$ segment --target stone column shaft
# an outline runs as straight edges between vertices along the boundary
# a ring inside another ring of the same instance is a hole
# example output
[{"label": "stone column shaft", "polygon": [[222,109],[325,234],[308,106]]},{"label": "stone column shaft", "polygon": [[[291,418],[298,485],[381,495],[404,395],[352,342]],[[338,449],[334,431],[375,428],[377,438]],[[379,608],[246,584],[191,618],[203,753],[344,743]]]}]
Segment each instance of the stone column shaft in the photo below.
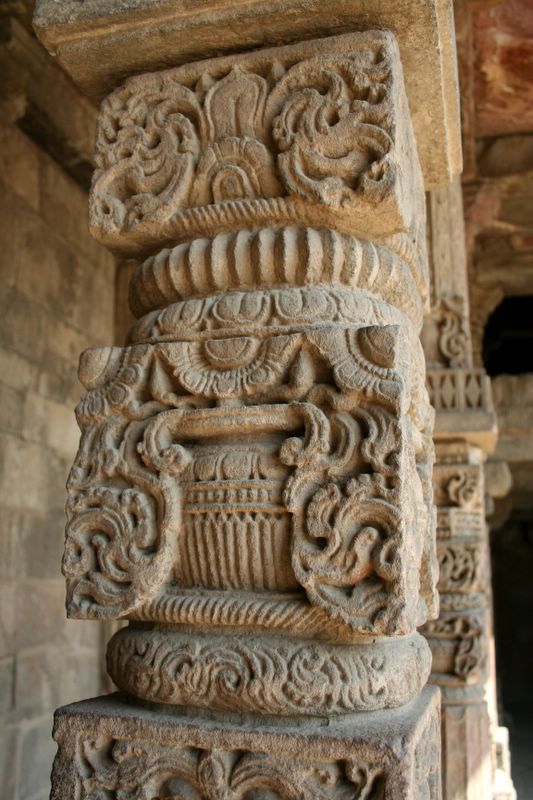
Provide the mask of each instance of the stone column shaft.
[{"label": "stone column shaft", "polygon": [[435,536],[431,478],[433,413],[429,404],[420,331],[429,296],[423,184],[396,38],[388,31],[368,31],[209,60],[130,78],[105,99],[100,110],[90,214],[92,233],[115,252],[139,260],[130,285],[130,306],[136,317],[125,346],[86,351],[81,360],[80,377],[88,391],[76,411],[83,436],[69,480],[64,568],[70,617],[129,620],[108,645],[108,672],[128,699],[95,700],[59,711],[53,797],[80,796],[218,798],[381,797],[387,800],[440,800],[438,690],[425,686],[430,670],[430,648],[416,629],[437,615]]}]

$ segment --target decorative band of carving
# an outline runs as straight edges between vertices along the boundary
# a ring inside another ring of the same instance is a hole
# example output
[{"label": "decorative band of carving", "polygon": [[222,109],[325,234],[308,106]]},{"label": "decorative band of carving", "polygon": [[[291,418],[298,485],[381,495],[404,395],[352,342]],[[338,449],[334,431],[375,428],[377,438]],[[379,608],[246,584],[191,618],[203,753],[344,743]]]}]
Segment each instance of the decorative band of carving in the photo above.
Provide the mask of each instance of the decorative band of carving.
[{"label": "decorative band of carving", "polygon": [[133,325],[128,337],[130,343],[170,341],[177,339],[184,340],[237,336],[252,336],[257,340],[269,338],[280,333],[294,333],[307,331],[313,327],[330,324],[368,325],[371,320],[383,325],[398,324],[405,328],[414,348],[420,349],[415,330],[410,326],[404,314],[395,306],[386,304],[368,292],[340,286],[332,287],[321,285],[247,291],[233,290],[227,293],[187,299],[146,314]]},{"label": "decorative band of carving", "polygon": [[[360,798],[368,797],[366,789],[381,791],[383,785],[394,782],[391,765],[368,763],[355,757],[348,760],[327,761],[298,759],[273,753],[200,749],[136,738],[97,737],[85,734],[81,739],[77,763],[76,784],[82,794],[75,794],[83,798],[96,797],[151,797],[156,790],[156,797],[187,797],[214,800],[218,798],[232,798],[240,800],[256,796],[271,796],[284,800],[294,800],[301,797],[311,797],[317,800],[343,800],[347,797]],[[59,753],[53,777],[58,775],[62,767]],[[54,800],[67,795],[54,791]]]},{"label": "decorative band of carving", "polygon": [[281,595],[274,599],[264,594],[236,594],[227,592],[186,590],[176,593],[162,594],[144,604],[130,615],[131,619],[168,624],[183,624],[214,627],[221,626],[255,627],[277,631],[287,631],[296,635],[319,636],[329,638],[334,635],[346,641],[351,637],[346,628],[331,620],[322,608],[311,606],[308,601],[295,594]]},{"label": "decorative band of carving", "polygon": [[490,380],[484,369],[434,369],[427,372],[427,386],[431,403],[437,412],[464,412],[481,411],[488,413],[493,411],[490,389]]},{"label": "decorative band of carving", "polygon": [[417,324],[421,322],[422,308],[419,289],[409,268],[403,259],[385,247],[331,230],[290,226],[277,229],[265,228],[256,231],[244,230],[233,233],[221,233],[212,238],[197,239],[160,252],[139,266],[132,279],[130,291],[130,304],[134,315],[138,316],[189,297],[240,288],[270,287],[280,285],[339,284],[368,290],[400,309]]},{"label": "decorative band of carving", "polygon": [[426,641],[418,634],[376,643],[347,646],[304,641],[250,636],[244,642],[241,638],[225,636],[196,637],[163,629],[148,630],[129,628],[118,631],[110,641],[107,654],[108,672],[118,687],[144,700],[224,710],[285,714],[317,715],[375,710],[403,705],[417,695],[429,677],[431,655]]},{"label": "decorative band of carving", "polygon": [[438,619],[426,623],[421,630],[428,641],[433,655],[432,672],[433,682],[442,685],[461,683],[476,683],[482,679],[487,660],[486,613],[482,608],[471,612],[444,612]]},{"label": "decorative band of carving", "polygon": [[421,696],[406,708],[399,708],[380,715],[369,724],[364,714],[330,726],[320,720],[303,726],[241,723],[164,713],[151,714],[117,696],[104,697],[65,707],[57,713],[54,734],[58,747],[52,778],[52,800],[75,798],[79,800],[200,800],[312,800],[439,800],[441,796],[438,776],[440,739],[439,698],[435,689],[426,688]]}]

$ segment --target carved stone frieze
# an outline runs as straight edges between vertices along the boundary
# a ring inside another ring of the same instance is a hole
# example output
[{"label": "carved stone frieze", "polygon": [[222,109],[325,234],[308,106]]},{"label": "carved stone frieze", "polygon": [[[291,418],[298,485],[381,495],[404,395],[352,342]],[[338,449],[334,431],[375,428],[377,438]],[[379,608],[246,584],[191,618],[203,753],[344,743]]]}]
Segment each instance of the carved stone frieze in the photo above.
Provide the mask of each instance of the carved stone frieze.
[{"label": "carved stone frieze", "polygon": [[437,354],[432,354],[436,363],[431,365],[438,368],[457,369],[463,369],[471,366],[471,351],[469,327],[469,322],[466,311],[466,299],[460,296],[445,294],[440,297],[432,309],[432,313],[426,322],[427,327],[432,323],[436,328],[436,336]]},{"label": "carved stone frieze", "polygon": [[468,324],[464,309],[464,300],[459,297],[448,297],[440,299],[442,310],[439,327],[439,347],[448,367],[453,368],[469,367],[470,353],[470,346]]},{"label": "carved stone frieze", "polygon": [[[294,225],[218,234],[211,238],[196,239],[160,251],[143,262],[133,275],[130,290],[130,305],[136,316],[149,315],[143,319],[151,325],[155,318],[147,313],[162,308],[155,320],[166,319],[165,308],[187,310],[190,323],[208,313],[207,304],[213,305],[211,325],[227,325],[237,312],[235,300],[243,295],[230,295],[230,300],[218,304],[216,295],[207,301],[204,308],[191,300],[184,306],[175,304],[190,297],[211,295],[216,292],[263,287],[269,290],[250,294],[249,322],[253,321],[254,306],[259,306],[262,315],[255,324],[282,324],[301,316],[310,321],[314,314],[332,313],[331,304],[339,305],[339,298],[354,296],[339,287],[358,288],[368,293],[368,302],[380,298],[408,316],[417,327],[421,324],[423,310],[419,290],[419,278],[408,252],[394,252],[389,247],[329,229],[320,229]],[[358,313],[347,306],[343,312],[351,316],[365,314],[361,308]],[[292,288],[288,291],[277,289],[281,285]]]},{"label": "carved stone frieze", "polygon": [[492,404],[490,392],[490,381],[484,369],[433,369],[428,371],[427,380],[431,403],[437,412],[453,411],[462,414],[469,412],[483,411],[486,413],[492,411]]},{"label": "carved stone frieze", "polygon": [[[372,31],[213,60],[131,78],[103,102],[97,132],[97,164],[91,196],[91,223],[94,233],[108,245],[129,252],[160,246],[162,242],[248,227],[252,224],[309,223],[362,234],[368,239],[388,239],[400,250],[423,253],[423,192],[402,81],[401,66],[395,37],[385,31]],[[398,230],[410,230],[410,235],[396,234]],[[373,210],[380,205],[379,221]]]},{"label": "carved stone frieze", "polygon": [[483,449],[486,454],[495,448],[497,433],[496,416],[492,401],[490,380],[484,369],[442,368],[430,368],[427,373],[427,387],[431,403],[436,412],[435,423],[435,438],[442,441],[446,440],[451,441],[463,440]]},{"label": "carved stone frieze", "polygon": [[483,671],[487,664],[487,651],[488,647],[485,614],[482,609],[476,613],[459,613],[441,612],[439,619],[426,623],[423,631],[430,644],[433,656],[432,681],[439,684],[454,683],[458,680],[464,682],[480,682],[484,676]]},{"label": "carved stone frieze", "polygon": [[483,452],[464,441],[451,442],[438,442],[436,446],[436,462],[433,473],[434,495],[437,506],[437,551],[440,571],[438,585],[441,604],[440,617],[425,624],[422,631],[430,644],[433,660],[431,681],[445,689],[444,704],[480,700],[477,687],[484,681],[488,660],[487,598],[488,555],[484,511]]},{"label": "carved stone frieze", "polygon": [[[383,771],[376,765],[360,765],[356,759],[337,762],[327,762],[286,759],[264,753],[230,752],[216,749],[202,750],[195,748],[178,749],[172,744],[160,745],[143,740],[108,739],[92,740],[88,738],[81,743],[82,758],[89,774],[82,782],[82,797],[93,797],[103,793],[116,797],[126,790],[135,792],[135,796],[148,799],[154,796],[190,796],[204,799],[243,800],[252,793],[273,793],[282,800],[305,796],[325,800],[330,798],[342,800],[348,796],[363,797],[362,791],[375,791],[383,781]],[[101,763],[103,759],[109,760],[109,767],[102,769]]]},{"label": "carved stone frieze", "polygon": [[439,542],[437,548],[439,567],[439,578],[438,587],[440,593],[461,594],[478,593],[482,592],[485,586],[485,567],[486,553],[483,543],[460,542],[454,541],[453,543]]}]

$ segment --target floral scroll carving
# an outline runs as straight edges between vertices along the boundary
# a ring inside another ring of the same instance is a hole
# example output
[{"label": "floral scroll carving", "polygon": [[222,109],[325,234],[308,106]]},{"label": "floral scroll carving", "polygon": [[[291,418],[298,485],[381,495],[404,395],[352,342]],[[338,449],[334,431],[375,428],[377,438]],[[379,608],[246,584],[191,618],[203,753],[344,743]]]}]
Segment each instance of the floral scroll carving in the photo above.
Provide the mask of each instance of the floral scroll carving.
[{"label": "floral scroll carving", "polygon": [[466,593],[483,591],[484,586],[483,579],[486,571],[484,562],[485,554],[483,546],[476,542],[472,543],[466,542],[438,542],[439,575],[439,591],[450,593],[457,592]]},{"label": "floral scroll carving", "polygon": [[[428,557],[414,525],[429,525],[427,480],[407,456],[415,446],[422,464],[427,458],[422,407],[409,396],[414,387],[397,350],[398,326],[329,327],[260,336],[241,320],[239,332],[202,335],[111,351],[106,365],[98,352],[81,372],[90,391],[77,410],[83,437],[69,483],[68,526],[64,570],[69,580],[70,614],[86,616],[126,614],[155,596],[173,577],[181,585],[262,590],[303,586],[311,603],[354,631],[409,631],[418,617],[418,569],[407,564],[400,553],[405,542],[411,542],[417,563]],[[216,552],[224,553],[238,530],[248,531],[239,548],[249,547],[260,528],[261,541],[276,551],[275,563],[291,559],[293,573],[256,572],[253,581],[233,566],[229,573],[214,565],[208,579],[189,559],[190,548],[205,547],[208,564],[211,536],[217,536]],[[256,442],[253,460],[232,438],[237,428]],[[411,606],[403,601],[406,582],[413,587]],[[433,589],[429,586],[420,590],[430,606]],[[330,370],[329,384],[316,379],[322,370]],[[229,399],[239,399],[241,406],[225,408]],[[417,517],[410,514],[413,486]],[[213,436],[221,440],[215,448],[208,443]],[[220,496],[220,508],[207,498]]]},{"label": "floral scroll carving", "polygon": [[239,710],[265,713],[311,715],[373,710],[399,706],[417,696],[430,672],[430,652],[425,640],[417,635],[386,644],[368,645],[362,649],[321,643],[254,638],[245,641],[225,636],[210,639],[165,633],[160,628],[147,631],[131,627],[118,632],[109,644],[107,658],[109,674],[121,689],[145,700],[231,711]]},{"label": "floral scroll carving", "polygon": [[[67,523],[63,568],[67,581],[67,603],[72,616],[113,616],[125,613],[154,591],[168,572],[173,555],[179,523],[179,509],[174,488],[166,475],[156,476],[144,467],[136,451],[148,418],[157,402],[143,402],[150,352],[146,347],[117,353],[116,349],[105,349],[111,363],[101,371],[101,353],[96,353],[93,375],[87,357],[82,363],[81,373],[88,385],[96,385],[77,408],[77,416],[82,432],[79,450],[68,480]],[[115,373],[110,383],[99,386],[99,377],[105,379],[114,369]]]},{"label": "floral scroll carving", "polygon": [[318,800],[345,799],[360,800],[381,794],[385,786],[386,770],[373,764],[365,764],[357,760],[327,761],[288,759],[276,754],[211,749],[179,748],[175,746],[144,741],[100,737],[96,740],[87,738],[80,742],[78,760],[80,797],[89,800],[105,796],[116,800],[127,795],[143,800],[150,800],[154,797],[185,797],[197,800],[242,800],[250,796],[279,798],[283,800],[298,800],[303,797],[312,797]]},{"label": "floral scroll carving", "polygon": [[[423,630],[427,637],[435,642],[433,671],[451,673],[463,681],[475,679],[486,664],[486,645],[484,629],[484,620],[481,616],[468,614],[455,615],[447,614],[437,620],[426,623]],[[438,668],[445,664],[446,668]]]},{"label": "floral scroll carving", "polygon": [[447,367],[453,369],[470,367],[471,358],[469,327],[464,298],[457,296],[446,296],[441,299],[437,315],[439,322],[439,349]]},{"label": "floral scroll carving", "polygon": [[[392,146],[390,113],[391,65],[386,49],[389,43],[385,34],[371,45],[340,57],[319,56],[287,67],[278,61],[262,75],[240,66],[232,66],[223,77],[205,71],[194,88],[179,83],[179,73],[168,72],[146,77],[141,84],[134,78],[109,97],[103,105],[97,137],[98,168],[94,193],[98,215],[110,216],[116,224],[128,227],[156,213],[168,214],[180,209],[224,202],[279,197],[288,193],[325,204],[344,205],[359,191],[380,200],[393,180],[394,167],[387,155]],[[278,151],[277,160],[271,153],[270,140]]]},{"label": "floral scroll carving", "polygon": [[[404,146],[405,132],[394,84],[399,57],[395,40],[387,31],[333,38],[329,55],[319,45],[283,48],[235,58],[219,59],[130,79],[103,102],[98,124],[96,155],[97,165],[91,195],[91,227],[106,243],[119,248],[144,248],[145,244],[175,238],[179,230],[190,235],[227,229],[228,224],[242,227],[262,219],[267,223],[318,219],[316,208],[337,208],[350,217],[350,208],[368,215],[377,203],[388,203],[409,227],[413,213],[397,191],[398,173],[396,151]],[[396,236],[397,225],[388,224],[401,249],[408,248],[409,237]],[[152,224],[159,224],[158,238]]]},{"label": "floral scroll carving", "polygon": [[437,461],[434,471],[434,485],[438,516],[437,539],[437,550],[440,572],[438,585],[441,603],[441,614],[439,619],[427,622],[421,630],[427,638],[433,654],[432,679],[443,688],[445,702],[455,703],[466,698],[477,698],[484,676],[484,669],[488,659],[488,645],[486,632],[487,580],[487,565],[488,561],[483,496],[483,471],[481,451],[464,441],[451,442],[439,442],[437,446]]}]

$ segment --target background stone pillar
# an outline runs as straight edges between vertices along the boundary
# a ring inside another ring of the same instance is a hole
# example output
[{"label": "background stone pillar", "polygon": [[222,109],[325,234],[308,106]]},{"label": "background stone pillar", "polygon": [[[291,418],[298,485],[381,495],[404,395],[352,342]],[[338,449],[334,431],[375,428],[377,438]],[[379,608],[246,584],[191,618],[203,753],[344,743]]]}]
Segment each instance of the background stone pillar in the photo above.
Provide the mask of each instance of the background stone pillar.
[{"label": "background stone pillar", "polygon": [[[371,30],[189,64],[130,78],[102,102],[90,213],[93,235],[117,254],[139,261],[130,283],[130,306],[136,318],[124,346],[86,351],[80,362],[80,377],[88,391],[76,410],[83,437],[69,481],[68,518],[64,563],[71,617],[129,620],[108,646],[108,671],[124,694],[62,708],[57,715],[53,796],[136,793],[143,797],[329,797],[441,798],[438,691],[426,686],[431,652],[416,628],[437,616],[435,539],[431,481],[433,413],[428,401],[420,329],[429,298],[423,179],[406,96],[400,51],[411,61],[406,81],[414,95],[427,80],[424,61],[438,74],[454,60],[449,17],[443,5],[406,3],[415,25],[433,37],[413,62],[408,33]],[[75,52],[84,38],[104,54],[111,44],[96,9],[65,8],[47,29],[47,0],[37,6],[36,24],[46,42],[56,41],[61,61],[93,92],[103,89],[102,68],[116,86],[117,63],[103,59],[88,76]],[[426,114],[445,135],[436,149],[419,140],[425,173],[440,182],[458,167],[457,139],[447,135],[447,120],[457,120],[453,77],[443,93],[430,92],[412,120],[423,131]],[[121,54],[126,73],[152,52],[154,25],[150,25],[142,49]],[[219,33],[227,48],[245,12]],[[126,37],[130,45],[143,27],[135,10]],[[275,38],[277,21],[268,12],[262,29]],[[165,29],[173,38],[180,23],[170,14]],[[124,23],[122,6],[112,22],[115,35]],[[391,7],[374,20],[398,19]],[[358,21],[366,29],[372,14]]]},{"label": "background stone pillar", "polygon": [[[444,798],[474,800],[492,795],[496,766],[497,721],[492,621],[492,595],[487,527],[485,515],[484,461],[496,442],[496,426],[488,376],[480,365],[473,365],[461,184],[457,181],[452,186],[428,194],[430,255],[432,278],[432,312],[425,320],[423,338],[428,366],[428,388],[436,411],[434,489],[437,508],[437,547],[440,575],[438,584],[441,608],[439,619],[426,624],[423,630],[431,646],[433,658],[431,682],[442,687],[442,761]],[[480,313],[476,305],[474,319]]]}]

